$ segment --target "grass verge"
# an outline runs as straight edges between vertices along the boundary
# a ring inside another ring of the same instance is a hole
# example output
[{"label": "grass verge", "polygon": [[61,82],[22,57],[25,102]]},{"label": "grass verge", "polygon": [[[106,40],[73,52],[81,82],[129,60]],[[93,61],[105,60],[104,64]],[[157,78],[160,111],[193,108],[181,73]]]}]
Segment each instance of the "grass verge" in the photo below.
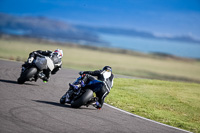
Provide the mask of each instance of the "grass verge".
[{"label": "grass verge", "polygon": [[109,104],[119,108],[138,115],[163,123],[176,127],[194,132],[200,132],[200,126],[199,128],[200,122],[200,84],[192,83],[187,83],[175,82],[155,80],[141,79],[126,79],[118,78],[114,80],[114,86],[109,94],[106,98],[105,102]]}]

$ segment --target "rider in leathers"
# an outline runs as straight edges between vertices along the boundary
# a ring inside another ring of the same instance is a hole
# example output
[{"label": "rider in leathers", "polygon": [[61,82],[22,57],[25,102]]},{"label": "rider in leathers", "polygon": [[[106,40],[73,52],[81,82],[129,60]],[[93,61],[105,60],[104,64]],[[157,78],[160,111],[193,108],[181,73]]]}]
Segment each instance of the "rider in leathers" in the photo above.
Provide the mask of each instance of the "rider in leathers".
[{"label": "rider in leathers", "polygon": [[[89,88],[93,90],[96,94],[97,100],[93,102],[93,106],[97,108],[97,109],[101,109],[103,105],[105,97],[109,94],[110,90],[113,86],[113,82],[114,76],[112,73],[112,68],[110,66],[106,66],[101,70],[92,71],[88,71],[80,72],[79,74],[84,76],[82,80],[81,87]],[[97,80],[95,77],[92,76],[97,76]],[[77,86],[75,86],[73,87],[77,88]]]},{"label": "rider in leathers", "polygon": [[27,61],[28,62],[24,62],[26,63],[22,65],[22,71],[32,64],[33,60],[37,58],[36,57],[41,55],[50,57],[52,60],[54,64],[54,68],[53,71],[50,71],[50,69],[43,70],[43,74],[42,72],[43,75],[38,75],[43,77],[40,78],[44,79],[42,80],[47,82],[48,81],[51,74],[56,74],[57,71],[61,69],[62,63],[61,58],[62,60],[63,55],[63,51],[59,49],[57,49],[53,52],[48,50],[46,51],[39,50],[31,52],[29,55],[29,57]]}]

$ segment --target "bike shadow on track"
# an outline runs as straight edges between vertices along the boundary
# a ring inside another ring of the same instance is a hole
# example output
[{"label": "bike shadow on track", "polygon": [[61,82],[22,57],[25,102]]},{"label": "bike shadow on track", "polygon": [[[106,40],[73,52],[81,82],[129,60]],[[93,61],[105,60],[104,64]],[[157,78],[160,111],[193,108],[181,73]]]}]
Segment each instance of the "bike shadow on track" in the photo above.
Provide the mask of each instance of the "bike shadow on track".
[{"label": "bike shadow on track", "polygon": [[[16,82],[18,81],[10,80],[0,79],[0,82],[8,83],[17,84],[19,83]],[[25,84],[20,84],[18,85],[28,85],[39,86],[39,85],[28,83],[23,83]]]},{"label": "bike shadow on track", "polygon": [[48,101],[36,100],[31,100],[33,101],[46,104],[52,105],[60,107],[70,108],[75,109],[85,109],[92,110],[96,110],[96,109],[85,107],[77,108],[73,108],[69,105],[67,104],[63,104],[65,105],[55,102]]}]

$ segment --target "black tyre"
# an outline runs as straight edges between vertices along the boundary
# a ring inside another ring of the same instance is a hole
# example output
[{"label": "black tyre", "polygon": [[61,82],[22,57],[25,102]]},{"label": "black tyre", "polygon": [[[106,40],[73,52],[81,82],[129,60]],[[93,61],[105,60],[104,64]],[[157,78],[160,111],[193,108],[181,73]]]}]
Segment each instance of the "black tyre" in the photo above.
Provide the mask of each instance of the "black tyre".
[{"label": "black tyre", "polygon": [[86,91],[81,97],[76,100],[71,102],[71,107],[76,108],[78,108],[83,105],[87,105],[86,104],[93,96],[93,91],[89,89],[86,89]]},{"label": "black tyre", "polygon": [[61,97],[60,102],[60,104],[65,104],[66,96],[65,98]]},{"label": "black tyre", "polygon": [[20,77],[19,77],[17,81],[19,84],[23,84],[26,80],[27,81],[32,77],[34,77],[37,72],[37,69],[34,67],[32,67],[26,70],[26,71],[22,73]]},{"label": "black tyre", "polygon": [[17,81],[18,84],[24,84],[25,80],[26,79],[24,79],[20,77],[19,77]]}]

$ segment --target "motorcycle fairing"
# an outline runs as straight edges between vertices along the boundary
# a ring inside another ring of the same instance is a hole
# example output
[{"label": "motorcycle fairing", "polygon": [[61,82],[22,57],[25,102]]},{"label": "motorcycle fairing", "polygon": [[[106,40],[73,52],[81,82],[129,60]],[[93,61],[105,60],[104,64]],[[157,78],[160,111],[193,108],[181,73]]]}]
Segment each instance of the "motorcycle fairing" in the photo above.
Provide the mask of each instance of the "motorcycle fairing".
[{"label": "motorcycle fairing", "polygon": [[39,68],[37,69],[43,70],[49,68],[52,72],[54,68],[54,64],[52,60],[48,57],[37,57],[35,61],[35,65]]}]

